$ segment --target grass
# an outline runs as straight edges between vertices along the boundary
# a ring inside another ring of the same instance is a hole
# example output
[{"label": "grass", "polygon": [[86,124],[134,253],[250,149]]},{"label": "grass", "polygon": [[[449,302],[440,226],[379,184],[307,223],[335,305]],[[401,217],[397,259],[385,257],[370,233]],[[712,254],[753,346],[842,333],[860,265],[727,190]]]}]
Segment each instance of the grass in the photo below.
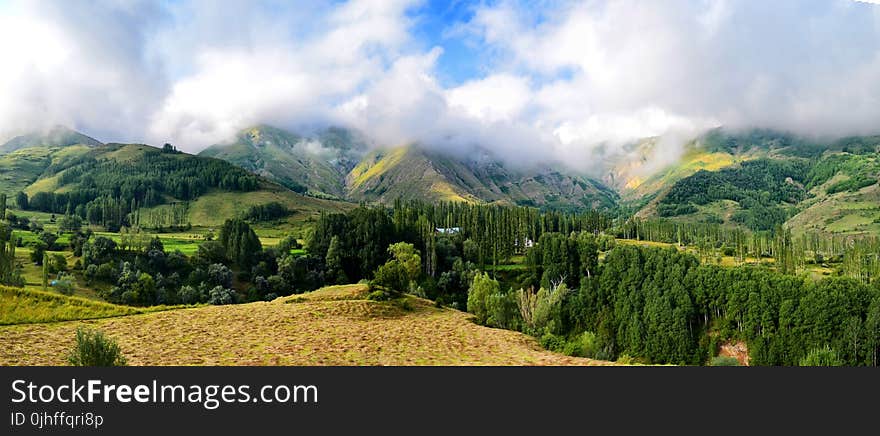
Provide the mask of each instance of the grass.
[{"label": "grass", "polygon": [[0,325],[43,323],[74,320],[112,317],[142,313],[144,310],[76,297],[70,297],[55,293],[0,286]]},{"label": "grass", "polygon": [[399,147],[386,152],[388,153],[377,154],[374,160],[365,159],[360,163],[350,172],[349,176],[352,180],[350,185],[353,189],[359,187],[372,178],[379,177],[391,168],[400,163],[409,151],[409,147]]},{"label": "grass", "polygon": [[587,359],[570,357],[542,350],[536,340],[520,333],[477,326],[468,314],[455,310],[435,307],[430,301],[406,296],[407,303],[370,301],[365,299],[367,288],[363,285],[348,285],[325,288],[311,293],[264,302],[227,306],[210,306],[98,320],[0,327],[0,365],[62,365],[74,341],[76,328],[84,325],[101,330],[118,342],[130,365],[593,365],[610,363]]},{"label": "grass", "polygon": [[286,220],[293,223],[317,216],[321,210],[341,212],[354,207],[356,205],[341,202],[302,196],[279,188],[250,192],[214,192],[200,197],[191,203],[189,209],[189,220],[196,225],[208,227],[220,227],[226,219],[240,216],[248,210],[251,206],[273,202],[279,202],[295,213]]}]

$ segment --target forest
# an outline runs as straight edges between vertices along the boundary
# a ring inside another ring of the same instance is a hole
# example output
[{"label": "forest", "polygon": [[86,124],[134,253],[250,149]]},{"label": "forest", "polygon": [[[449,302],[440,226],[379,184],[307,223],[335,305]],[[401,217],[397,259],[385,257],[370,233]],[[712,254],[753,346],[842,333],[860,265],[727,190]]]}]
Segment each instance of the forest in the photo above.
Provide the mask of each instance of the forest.
[{"label": "forest", "polygon": [[[77,216],[90,224],[97,225],[115,231],[124,226],[132,226],[131,215],[144,208],[193,200],[213,189],[247,192],[258,189],[260,182],[258,177],[223,161],[213,159],[184,157],[173,148],[134,150],[135,146],[109,145],[102,148],[100,155],[87,154],[61,166],[50,166],[42,176],[48,178],[54,177],[58,186],[73,187],[62,192],[37,192],[30,196],[23,192],[16,193],[16,203],[19,209]],[[144,154],[136,159],[106,158],[108,154],[139,151]]]},{"label": "forest", "polygon": [[[405,292],[433,300],[435,304],[472,312],[479,324],[520,331],[536,337],[546,348],[571,355],[646,363],[709,364],[724,342],[743,341],[748,345],[752,365],[796,365],[821,352],[846,365],[877,365],[880,344],[880,263],[873,254],[880,248],[878,239],[793,234],[784,228],[755,232],[706,223],[686,223],[661,219],[642,220],[595,212],[542,212],[533,208],[397,201],[392,207],[358,207],[346,213],[323,213],[305,237],[306,247],[291,235],[265,248],[250,225],[281,213],[275,205],[250,210],[247,219],[228,219],[216,236],[209,232],[192,255],[165,249],[161,239],[136,226],[120,228],[116,238],[94,233],[77,214],[61,216],[56,235],[10,213],[1,230],[0,279],[4,284],[20,284],[14,254],[23,241],[12,237],[12,228],[25,228],[37,236],[27,244],[31,261],[43,268],[43,284],[62,292],[71,288],[69,282],[80,277],[106,301],[135,306],[190,304],[226,304],[264,300],[314,290],[326,285],[369,282],[374,300],[396,299]],[[63,256],[48,254],[70,248],[76,260],[71,266]],[[820,277],[811,276],[810,268],[819,266],[833,273]],[[665,247],[644,247],[632,242],[654,242]],[[733,260],[733,264],[722,266],[721,258]]]}]

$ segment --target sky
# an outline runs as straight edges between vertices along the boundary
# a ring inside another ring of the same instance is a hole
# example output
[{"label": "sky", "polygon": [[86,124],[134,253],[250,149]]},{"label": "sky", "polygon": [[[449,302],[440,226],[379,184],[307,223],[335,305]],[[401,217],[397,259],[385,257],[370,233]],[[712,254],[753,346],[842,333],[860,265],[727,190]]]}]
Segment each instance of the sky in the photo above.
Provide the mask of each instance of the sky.
[{"label": "sky", "polygon": [[618,152],[626,142],[659,135],[673,145],[710,128],[773,128],[821,138],[880,132],[880,6],[868,1],[838,0],[672,0],[660,2],[631,0],[544,1],[312,0],[285,1],[205,0],[143,1],[110,0],[30,1],[0,0],[0,139],[57,124],[66,125],[105,141],[171,143],[190,153],[231,139],[239,129],[262,123],[302,132],[334,124],[360,130],[382,147],[416,142],[454,152],[482,147],[519,162],[556,161],[587,171],[605,154]]}]

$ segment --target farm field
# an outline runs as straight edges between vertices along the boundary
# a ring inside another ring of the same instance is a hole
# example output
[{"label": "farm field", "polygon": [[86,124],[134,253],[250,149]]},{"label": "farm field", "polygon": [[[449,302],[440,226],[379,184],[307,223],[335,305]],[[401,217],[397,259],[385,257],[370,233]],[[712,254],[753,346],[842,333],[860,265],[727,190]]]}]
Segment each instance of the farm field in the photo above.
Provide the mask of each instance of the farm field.
[{"label": "farm field", "polygon": [[273,301],[225,306],[211,306],[97,320],[6,326],[0,328],[0,365],[64,365],[66,352],[72,346],[76,328],[82,326],[100,329],[118,342],[131,365],[606,365],[610,362],[571,357],[542,350],[536,340],[518,332],[478,326],[471,321],[471,315],[456,310],[436,308],[431,302],[408,296],[404,302],[377,302],[366,300],[367,287],[363,285],[344,285],[325,288],[311,293],[280,298]]}]

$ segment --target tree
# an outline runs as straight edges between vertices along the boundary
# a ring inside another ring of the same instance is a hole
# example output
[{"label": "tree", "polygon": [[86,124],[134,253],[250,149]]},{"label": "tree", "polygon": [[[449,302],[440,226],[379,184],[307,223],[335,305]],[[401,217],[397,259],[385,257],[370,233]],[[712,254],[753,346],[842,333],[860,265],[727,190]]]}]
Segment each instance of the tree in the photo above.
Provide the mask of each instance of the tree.
[{"label": "tree", "polygon": [[65,215],[59,222],[59,231],[64,232],[79,232],[82,227],[82,220],[79,216],[75,215]]},{"label": "tree", "polygon": [[235,292],[230,289],[226,288],[222,286],[217,286],[209,291],[209,296],[208,303],[214,305],[225,305],[234,303],[236,299]]},{"label": "tree", "polygon": [[277,251],[282,255],[289,254],[292,250],[297,249],[301,249],[302,247],[297,238],[292,235],[288,235],[280,241],[276,247]]},{"label": "tree", "polygon": [[256,255],[262,251],[262,245],[257,235],[247,223],[240,219],[226,220],[220,231],[218,242],[223,246],[226,253],[226,257],[242,268],[249,269],[255,262],[257,257]]},{"label": "tree", "polygon": [[83,245],[82,250],[83,263],[87,265],[92,264],[101,265],[115,258],[117,253],[117,246],[116,242],[109,238],[103,236],[99,236],[90,241],[86,241]]},{"label": "tree", "polygon": [[0,193],[0,220],[5,220],[6,216],[7,202],[7,194],[5,193]]},{"label": "tree", "polygon": [[421,258],[418,250],[416,250],[413,244],[402,242],[392,244],[388,247],[388,251],[396,261],[400,263],[405,269],[408,279],[411,282],[417,280],[421,272]]},{"label": "tree", "polygon": [[327,276],[336,284],[343,284],[348,281],[343,266],[343,252],[340,241],[339,236],[333,236],[330,243],[325,261],[327,270]]},{"label": "tree", "polygon": [[491,296],[499,291],[499,283],[488,275],[488,273],[480,273],[475,276],[471,285],[468,291],[467,306],[467,311],[475,315],[477,323],[483,325],[487,325],[490,316],[489,305],[489,300]]},{"label": "tree", "polygon": [[46,243],[41,240],[38,240],[31,243],[31,249],[30,258],[33,263],[37,265],[42,266],[44,262],[44,257],[47,247]]},{"label": "tree", "polygon": [[18,192],[16,195],[16,204],[19,209],[24,210],[28,210],[29,206],[29,202],[27,193],[22,192]]},{"label": "tree", "polygon": [[409,285],[409,277],[406,269],[399,261],[390,261],[379,267],[375,273],[372,283],[375,286],[381,287],[393,293],[398,293],[407,292]]}]

